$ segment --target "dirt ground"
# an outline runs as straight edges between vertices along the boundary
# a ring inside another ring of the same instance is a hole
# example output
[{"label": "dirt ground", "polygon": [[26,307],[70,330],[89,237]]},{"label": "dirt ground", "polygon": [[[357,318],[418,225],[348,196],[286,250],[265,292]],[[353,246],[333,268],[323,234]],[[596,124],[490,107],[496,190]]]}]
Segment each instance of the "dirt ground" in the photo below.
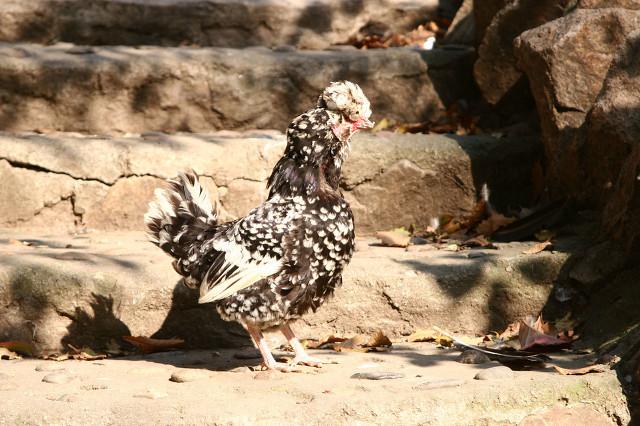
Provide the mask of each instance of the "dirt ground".
[{"label": "dirt ground", "polygon": [[[441,349],[430,343],[396,343],[390,352],[371,353],[311,351],[314,355],[334,364],[327,364],[321,369],[300,366],[300,372],[286,373],[252,370],[260,364],[253,348],[213,351],[177,351],[92,361],[69,360],[61,362],[26,359],[0,361],[0,425],[110,425],[289,424],[423,424],[446,425],[491,424],[544,424],[536,421],[593,425],[626,424],[629,416],[619,383],[613,371],[583,376],[561,376],[549,368],[535,371],[511,371],[494,362],[473,365],[456,362],[459,352],[451,349]],[[553,360],[562,365],[574,365],[577,361],[564,356]],[[358,379],[353,374],[380,376],[393,377],[380,380]],[[473,380],[480,371],[489,375],[488,380]],[[281,357],[287,353],[275,351]]]}]

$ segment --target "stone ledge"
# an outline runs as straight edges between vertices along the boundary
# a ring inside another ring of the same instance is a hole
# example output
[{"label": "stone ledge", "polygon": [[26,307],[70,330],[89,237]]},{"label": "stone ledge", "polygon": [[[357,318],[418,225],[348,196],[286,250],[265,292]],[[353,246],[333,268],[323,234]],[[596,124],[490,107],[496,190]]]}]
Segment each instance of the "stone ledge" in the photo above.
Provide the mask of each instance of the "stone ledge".
[{"label": "stone ledge", "polygon": [[51,130],[84,132],[94,134],[157,131],[171,132],[184,131],[188,132],[266,128],[284,130],[295,116],[315,105],[319,95],[330,82],[347,79],[359,83],[371,101],[375,120],[385,117],[406,122],[416,122],[437,117],[444,106],[473,92],[471,71],[473,51],[469,49],[423,51],[407,48],[323,51],[273,51],[266,48],[229,49],[225,48],[99,47],[85,48],[68,44],[45,46],[29,44],[0,44],[0,130],[17,131]]},{"label": "stone ledge", "polygon": [[189,45],[231,47],[244,47],[254,45],[276,46],[286,44],[309,48],[322,48],[331,44],[344,42],[367,26],[395,32],[406,32],[435,16],[440,1],[390,0],[371,0],[353,1],[331,0],[148,0],[8,0],[0,5],[0,42],[32,42],[48,44],[58,41],[92,45],[157,45],[172,46]]},{"label": "stone ledge", "polygon": [[[0,204],[0,226],[30,228],[56,232],[89,229],[116,230],[141,230],[143,214],[155,188],[181,171],[192,168],[201,175],[213,199],[220,201],[222,220],[243,215],[265,198],[265,180],[284,149],[285,137],[279,132],[256,131],[245,133],[223,132],[207,134],[182,134],[170,135],[155,133],[110,138],[69,134],[0,134],[0,198],[8,202]],[[523,139],[499,139],[488,136],[408,135],[381,132],[377,134],[357,134],[352,143],[352,151],[343,171],[343,190],[354,211],[359,232],[367,233],[399,226],[427,226],[431,218],[446,214],[461,216],[469,213],[475,204],[481,185],[486,182],[492,192],[492,201],[497,207],[526,205],[528,201],[532,164],[539,154],[535,141]]]},{"label": "stone ledge", "polygon": [[[146,240],[141,232],[92,233],[75,236],[50,236],[4,231],[0,238],[0,340],[29,340],[40,350],[57,350],[68,344],[102,347],[109,339],[129,334],[184,338],[190,347],[235,346],[246,341],[246,336],[238,324],[222,322],[210,306],[197,304],[196,293],[182,285],[170,264],[170,258]],[[471,258],[467,253],[432,250],[409,252],[402,249],[370,246],[368,240],[359,240],[356,255],[344,274],[344,284],[332,299],[315,314],[307,316],[295,326],[302,336],[315,337],[329,333],[349,334],[381,330],[396,337],[430,325],[438,325],[457,332],[478,333],[501,329],[508,323],[526,315],[538,313],[545,304],[553,286],[571,252],[583,243],[575,240],[563,240],[554,245],[557,251],[526,255],[521,252],[534,243],[499,244],[500,250],[477,250]],[[32,246],[24,246],[19,241],[28,241]]]}]

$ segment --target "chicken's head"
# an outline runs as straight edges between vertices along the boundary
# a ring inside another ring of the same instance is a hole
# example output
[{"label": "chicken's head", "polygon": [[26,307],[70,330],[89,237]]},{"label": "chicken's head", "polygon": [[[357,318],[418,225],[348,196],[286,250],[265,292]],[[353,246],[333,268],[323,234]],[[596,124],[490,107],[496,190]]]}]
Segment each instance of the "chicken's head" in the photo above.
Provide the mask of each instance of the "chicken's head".
[{"label": "chicken's head", "polygon": [[362,90],[357,84],[347,81],[342,81],[338,82],[332,82],[323,92],[320,96],[318,102],[318,107],[324,108],[331,113],[332,117],[331,127],[335,135],[340,141],[345,142],[356,132],[361,129],[373,127],[374,123],[369,120],[371,113],[370,103],[364,94]]}]

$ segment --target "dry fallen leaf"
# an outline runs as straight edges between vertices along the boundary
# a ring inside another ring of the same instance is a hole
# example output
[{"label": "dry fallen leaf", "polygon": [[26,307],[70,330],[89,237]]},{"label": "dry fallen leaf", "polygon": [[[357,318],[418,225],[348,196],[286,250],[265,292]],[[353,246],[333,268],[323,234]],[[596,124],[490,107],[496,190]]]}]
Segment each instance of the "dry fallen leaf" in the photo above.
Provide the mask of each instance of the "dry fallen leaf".
[{"label": "dry fallen leaf", "polygon": [[520,326],[520,322],[516,322],[508,325],[504,331],[497,336],[499,337],[506,340],[516,337],[519,335]]},{"label": "dry fallen leaf", "polygon": [[402,228],[398,228],[390,231],[381,231],[376,233],[376,237],[380,240],[382,245],[386,246],[395,247],[406,247],[409,245],[411,237],[408,231]]},{"label": "dry fallen leaf", "polygon": [[449,337],[444,335],[436,330],[432,329],[418,329],[406,339],[409,342],[434,342],[441,346],[449,347],[453,345],[453,340]]},{"label": "dry fallen leaf", "polygon": [[6,348],[2,347],[0,347],[0,359],[6,360],[19,359],[21,358],[18,354]]},{"label": "dry fallen leaf", "polygon": [[527,249],[521,252],[524,254],[535,254],[539,253],[543,251],[548,247],[552,245],[552,244],[548,239],[547,241],[541,242],[536,244],[528,249]]},{"label": "dry fallen leaf", "polygon": [[157,339],[140,336],[122,336],[123,340],[137,347],[142,352],[146,354],[155,352],[166,351],[180,347],[184,344],[184,340],[180,339]]},{"label": "dry fallen leaf", "polygon": [[4,342],[0,342],[0,347],[5,348],[11,351],[19,354],[25,356],[33,356],[35,351],[33,346],[29,343],[21,341],[6,341]]},{"label": "dry fallen leaf", "polygon": [[496,212],[492,212],[490,216],[479,224],[476,229],[477,232],[485,236],[490,236],[494,233],[499,229],[514,222],[517,219],[515,218],[508,217]]},{"label": "dry fallen leaf", "polygon": [[526,350],[536,346],[551,346],[556,347],[569,345],[573,339],[569,336],[563,334],[558,337],[553,335],[546,334],[550,332],[550,327],[548,323],[543,321],[541,317],[538,317],[535,321],[531,318],[521,321],[519,327],[519,339],[521,350]]},{"label": "dry fallen leaf", "polygon": [[374,335],[370,337],[368,342],[366,344],[367,347],[388,347],[392,346],[391,340],[379,329]]},{"label": "dry fallen leaf", "polygon": [[59,362],[64,361],[70,359],[70,355],[68,354],[63,354],[51,353],[53,354],[48,354],[42,357],[42,358],[46,360],[50,360]]},{"label": "dry fallen leaf", "polygon": [[489,242],[486,238],[479,234],[478,236],[464,240],[460,245],[467,247],[480,247],[484,248],[497,249],[497,248],[493,243]]},{"label": "dry fallen leaf", "polygon": [[457,232],[462,229],[462,226],[460,222],[456,219],[452,219],[446,220],[448,218],[444,217],[440,219],[442,224],[441,226],[441,230],[446,233],[450,235],[451,235]]},{"label": "dry fallen leaf", "polygon": [[314,349],[322,349],[331,348],[334,343],[344,342],[347,338],[338,337],[338,336],[331,335],[326,338],[318,340],[316,339],[305,339],[301,341],[301,342],[305,348]]},{"label": "dry fallen leaf", "polygon": [[354,46],[361,49],[376,49],[394,47],[409,46],[424,47],[426,42],[431,38],[435,38],[436,35],[440,36],[444,34],[445,29],[441,29],[435,22],[431,21],[424,25],[420,25],[416,28],[406,33],[402,34],[394,33],[386,35],[379,35],[375,34],[362,36],[358,38],[352,38],[349,42]]},{"label": "dry fallen leaf", "polygon": [[379,120],[376,124],[371,131],[374,132],[385,130],[392,127],[395,123],[391,120],[386,118],[382,118],[384,119]]},{"label": "dry fallen leaf", "polygon": [[381,330],[370,336],[366,335],[357,335],[350,338],[344,338],[331,335],[327,339],[315,340],[305,340],[305,347],[312,349],[332,349],[339,352],[345,351],[364,352],[375,352],[388,351],[393,343],[390,340]]},{"label": "dry fallen leaf", "polygon": [[604,372],[610,369],[608,366],[600,364],[592,365],[580,368],[574,369],[568,369],[560,367],[556,365],[553,365],[553,368],[559,373],[563,375],[582,375],[590,373],[599,373]]},{"label": "dry fallen leaf", "polygon": [[70,344],[67,344],[71,350],[69,357],[76,360],[81,360],[90,361],[104,359],[108,356],[105,354],[98,354],[88,347],[78,348]]}]

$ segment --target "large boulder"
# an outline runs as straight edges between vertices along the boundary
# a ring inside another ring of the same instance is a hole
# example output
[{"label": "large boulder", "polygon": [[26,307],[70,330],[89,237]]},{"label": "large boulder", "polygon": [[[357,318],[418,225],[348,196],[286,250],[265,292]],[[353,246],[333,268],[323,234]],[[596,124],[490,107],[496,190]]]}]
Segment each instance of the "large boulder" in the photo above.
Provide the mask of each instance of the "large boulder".
[{"label": "large boulder", "polygon": [[[640,12],[622,9],[595,9],[591,10],[578,10],[563,18],[523,33],[515,43],[520,67],[526,72],[535,98],[543,132],[547,163],[547,175],[552,197],[571,195],[584,199],[592,199],[602,188],[584,184],[593,181],[592,176],[602,183],[601,173],[608,174],[614,185],[621,164],[616,161],[604,164],[602,155],[598,154],[590,158],[584,158],[585,120],[602,90],[615,58],[625,50],[625,46],[640,26]],[[609,110],[629,111],[628,104],[631,98],[624,100],[619,97],[600,107]],[[610,150],[611,138],[599,140],[602,152]],[[615,119],[624,122],[617,113]]]},{"label": "large boulder", "polygon": [[478,58],[474,67],[474,73],[476,81],[485,99],[492,104],[498,103],[516,84],[522,78],[522,73],[517,65],[513,49],[513,40],[526,30],[533,28],[562,16],[572,0],[516,0],[506,4],[493,18],[486,30],[478,50]]},{"label": "large boulder", "polygon": [[635,31],[628,34],[628,40],[621,50],[620,55],[613,64],[607,74],[607,78],[589,115],[586,130],[587,134],[583,157],[583,168],[588,172],[590,193],[603,207],[603,221],[606,233],[624,241],[630,249],[640,249],[640,108],[637,103],[640,98],[640,30],[637,26]]},{"label": "large boulder", "polygon": [[441,1],[383,0],[301,0],[297,1],[275,0],[69,0],[10,0],[0,3],[0,41],[15,42],[54,43],[58,41],[92,45],[155,45],[172,46],[189,45],[229,47],[243,47],[255,45],[274,46],[287,44],[307,48],[316,48],[346,41],[361,29],[372,26],[392,32],[405,32],[434,16]]},{"label": "large boulder", "polygon": [[476,32],[476,44],[479,44],[483,39],[487,28],[488,28],[496,14],[512,0],[473,0],[473,10],[474,24]]},{"label": "large boulder", "polygon": [[423,51],[418,49],[400,48],[360,51],[353,48],[333,51],[273,51],[265,48],[227,49],[223,48],[97,47],[87,48],[63,44],[51,46],[0,44],[0,130],[15,131],[51,130],[84,132],[95,134],[156,131],[177,132],[266,128],[284,130],[295,116],[315,105],[319,95],[330,82],[348,79],[360,84],[372,102],[375,120],[385,117],[403,122],[418,122],[437,118],[445,106],[462,97],[472,82],[470,70],[473,52],[469,49]]},{"label": "large boulder", "polygon": [[[242,216],[266,197],[266,180],[285,146],[285,139],[282,133],[261,131],[249,133],[224,132],[208,134],[183,134],[171,135],[152,133],[137,136],[102,138],[69,134],[0,136],[0,198],[10,202],[0,204],[0,226],[45,229],[52,231],[92,229],[109,230],[139,230],[142,226],[142,218],[155,187],[180,171],[192,168],[198,172],[220,208],[222,220]],[[365,233],[398,226],[428,226],[431,218],[446,214],[461,216],[473,210],[481,185],[487,183],[492,191],[492,200],[497,206],[522,205],[528,201],[532,166],[538,155],[536,141],[521,139],[501,139],[485,136],[405,135],[382,132],[377,134],[357,134],[352,143],[352,151],[343,171],[343,189],[354,211],[359,232]]]}]

